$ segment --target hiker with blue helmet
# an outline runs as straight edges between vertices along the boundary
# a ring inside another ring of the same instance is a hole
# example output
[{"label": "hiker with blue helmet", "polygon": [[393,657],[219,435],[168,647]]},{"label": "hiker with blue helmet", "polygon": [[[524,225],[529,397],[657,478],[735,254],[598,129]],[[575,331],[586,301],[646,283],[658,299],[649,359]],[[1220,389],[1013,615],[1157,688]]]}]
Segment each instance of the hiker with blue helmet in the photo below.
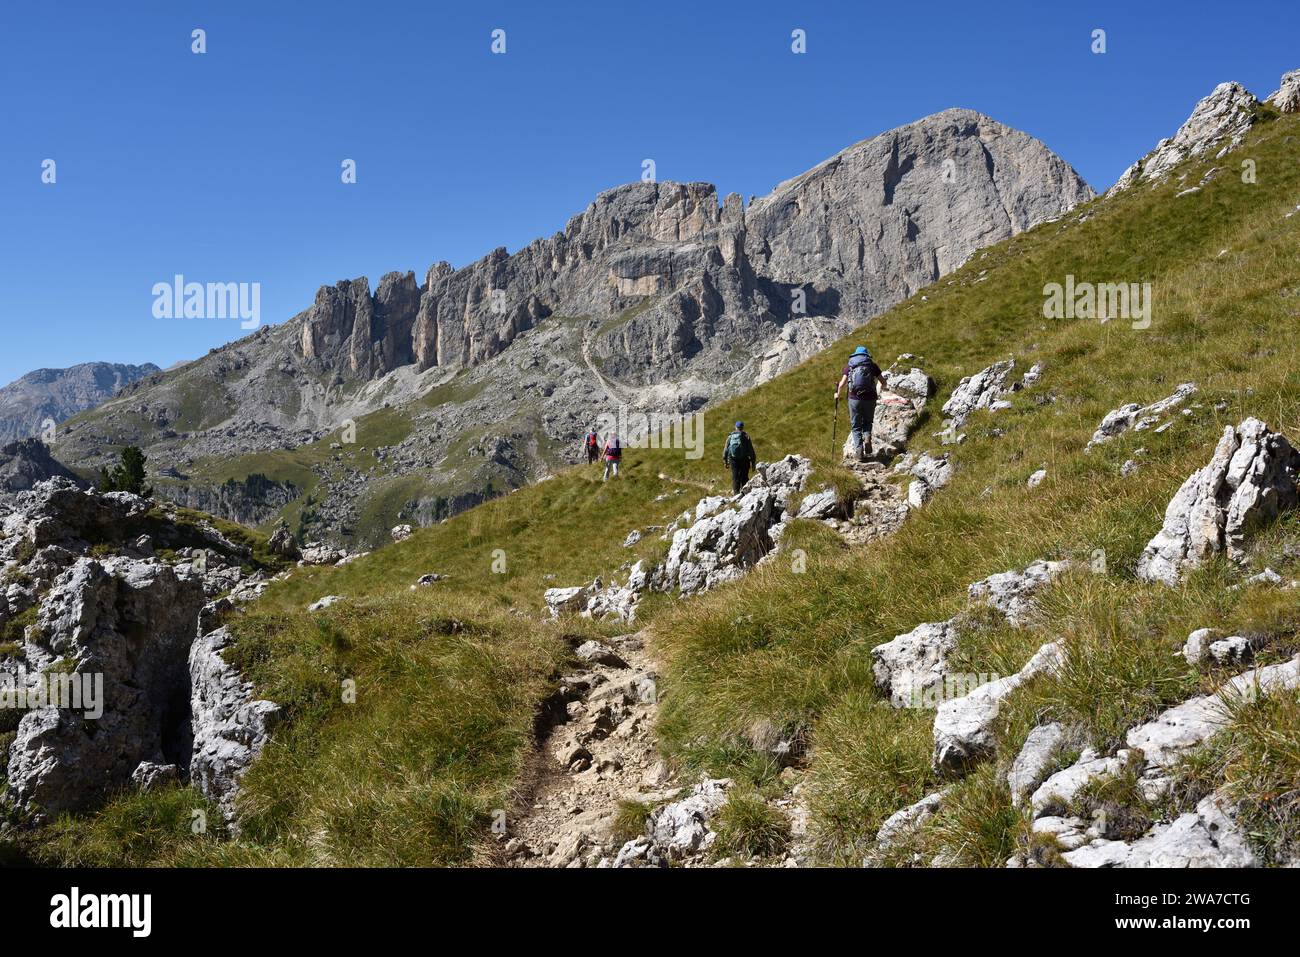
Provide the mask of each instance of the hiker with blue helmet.
[{"label": "hiker with blue helmet", "polygon": [[744,430],[744,422],[737,420],[735,424],[735,430],[728,436],[723,453],[723,463],[731,469],[733,488],[733,494],[738,494],[748,480],[751,467],[756,463],[756,454],[751,439]]},{"label": "hiker with blue helmet", "polygon": [[866,346],[857,346],[851,356],[835,389],[834,397],[837,404],[842,390],[848,386],[848,402],[852,445],[858,461],[865,461],[872,451],[872,428],[878,395],[876,388],[877,381],[883,387],[885,383],[881,369],[873,360]]}]

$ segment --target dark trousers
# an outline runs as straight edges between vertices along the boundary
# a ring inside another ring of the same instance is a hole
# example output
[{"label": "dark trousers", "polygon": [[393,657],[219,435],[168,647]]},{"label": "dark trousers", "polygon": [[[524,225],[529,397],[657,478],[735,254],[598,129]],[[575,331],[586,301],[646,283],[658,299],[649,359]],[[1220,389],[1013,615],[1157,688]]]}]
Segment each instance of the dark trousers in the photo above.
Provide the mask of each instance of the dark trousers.
[{"label": "dark trousers", "polygon": [[750,469],[750,462],[747,460],[732,460],[730,465],[733,485],[733,493],[739,493],[748,480]]},{"label": "dark trousers", "polygon": [[587,447],[587,460],[589,465],[596,462],[599,455],[599,449],[595,447]]},{"label": "dark trousers", "polygon": [[872,442],[872,426],[876,409],[876,402],[869,399],[857,399],[849,397],[848,404],[852,440],[854,449],[860,454],[863,450],[870,451]]}]

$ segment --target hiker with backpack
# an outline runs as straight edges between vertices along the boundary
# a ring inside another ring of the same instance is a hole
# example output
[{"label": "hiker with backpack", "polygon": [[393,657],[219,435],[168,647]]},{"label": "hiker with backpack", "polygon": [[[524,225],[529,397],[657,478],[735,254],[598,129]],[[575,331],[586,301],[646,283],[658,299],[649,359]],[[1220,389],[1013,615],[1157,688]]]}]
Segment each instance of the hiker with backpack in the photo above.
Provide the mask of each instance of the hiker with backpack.
[{"label": "hiker with backpack", "polygon": [[593,428],[587,432],[584,438],[584,447],[586,452],[588,465],[595,463],[598,459],[600,454],[600,443],[597,431]]},{"label": "hiker with backpack", "polygon": [[834,398],[837,404],[842,390],[847,386],[852,445],[858,461],[865,461],[872,451],[872,428],[878,396],[875,383],[885,386],[882,370],[873,360],[866,346],[857,346],[851,356],[835,389]]},{"label": "hiker with backpack", "polygon": [[733,486],[733,494],[738,494],[748,481],[750,469],[756,464],[756,454],[751,439],[745,431],[743,421],[735,421],[735,430],[729,435],[724,447],[723,462],[731,471]]},{"label": "hiker with backpack", "polygon": [[606,442],[602,454],[605,463],[602,481],[606,481],[612,476],[617,479],[621,460],[622,450],[621,441],[616,432],[612,432]]}]

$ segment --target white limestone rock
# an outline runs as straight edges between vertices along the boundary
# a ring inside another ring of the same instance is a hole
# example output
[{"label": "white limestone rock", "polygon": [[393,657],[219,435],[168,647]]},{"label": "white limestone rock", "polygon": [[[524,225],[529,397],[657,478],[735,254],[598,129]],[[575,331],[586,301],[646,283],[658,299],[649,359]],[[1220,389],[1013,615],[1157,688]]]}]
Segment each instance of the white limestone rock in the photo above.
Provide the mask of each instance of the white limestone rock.
[{"label": "white limestone rock", "polygon": [[1209,464],[1188,478],[1168,505],[1162,529],[1147,545],[1137,567],[1137,575],[1145,580],[1177,584],[1185,570],[1193,568],[1212,555],[1225,552],[1233,559],[1243,558],[1246,538],[1256,528],[1297,504],[1296,478],[1300,468],[1300,456],[1283,436],[1272,431],[1259,419],[1249,418],[1236,427],[1227,426]]},{"label": "white limestone rock", "polygon": [[993,728],[1003,699],[1031,678],[1059,668],[1065,658],[1059,645],[1053,642],[1042,646],[1018,673],[981,685],[963,697],[942,702],[937,711],[933,727],[934,743],[933,763],[937,769],[960,769],[989,755],[995,746]]}]

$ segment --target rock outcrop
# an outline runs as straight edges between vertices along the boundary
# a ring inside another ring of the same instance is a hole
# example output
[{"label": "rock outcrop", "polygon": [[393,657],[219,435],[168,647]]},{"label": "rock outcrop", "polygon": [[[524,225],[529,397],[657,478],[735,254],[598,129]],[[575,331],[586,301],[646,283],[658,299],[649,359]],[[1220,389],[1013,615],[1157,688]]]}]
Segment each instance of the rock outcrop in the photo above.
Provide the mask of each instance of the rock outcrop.
[{"label": "rock outcrop", "polygon": [[[895,457],[906,449],[909,438],[934,390],[933,380],[921,369],[913,366],[904,371],[899,370],[898,365],[916,357],[904,355],[889,369],[882,371],[885,383],[872,425],[873,456],[883,461]],[[852,458],[854,451],[851,434],[846,437],[842,452],[846,458]]]},{"label": "rock outcrop", "polygon": [[95,716],[66,707],[48,706],[28,711],[21,719],[10,752],[8,777],[11,799],[21,807],[49,815],[90,807],[110,790],[127,785],[140,762],[189,764],[185,661],[205,595],[198,577],[179,577],[172,569],[151,560],[81,558],[59,576],[41,604],[36,627],[30,630],[23,647],[25,664],[37,682],[53,671],[68,675],[73,682],[102,682],[102,714]]},{"label": "rock outcrop", "polygon": [[1020,387],[1020,383],[1008,384],[1016,363],[1011,359],[999,362],[961,380],[942,409],[943,414],[949,418],[945,425],[950,429],[959,429],[976,410],[994,408],[1006,393]]},{"label": "rock outcrop", "polygon": [[1030,623],[1034,606],[1034,596],[1037,591],[1057,578],[1070,567],[1070,562],[1038,560],[1032,563],[1022,571],[1008,571],[990,576],[968,587],[968,597],[971,602],[990,606],[1005,616],[1010,624],[1017,627],[1024,627]]},{"label": "rock outcrop", "polygon": [[1007,776],[1007,781],[1013,806],[1020,807],[1028,793],[1035,791],[1042,782],[1063,748],[1072,737],[1070,730],[1057,721],[1035,727],[1028,735]]},{"label": "rock outcrop", "polygon": [[908,504],[914,508],[920,508],[933,497],[935,493],[946,486],[951,479],[953,467],[946,454],[935,457],[926,451],[913,461],[898,463],[895,467],[896,471],[903,471],[914,477],[908,488]]},{"label": "rock outcrop", "polygon": [[1186,569],[1193,568],[1212,555],[1223,553],[1236,560],[1243,556],[1246,537],[1256,528],[1297,504],[1296,480],[1300,470],[1300,456],[1285,437],[1272,431],[1259,419],[1249,418],[1236,427],[1227,427],[1208,464],[1188,478],[1168,505],[1161,531],[1149,542],[1136,568],[1139,578],[1176,585]]},{"label": "rock outcrop", "polygon": [[[956,648],[965,617],[960,615],[941,622],[928,622],[871,649],[876,686],[889,697],[894,707],[924,707],[941,699],[950,697],[948,655]],[[1014,627],[1027,627],[1031,622],[1036,593],[1069,567],[1069,562],[1051,562],[1039,560],[1022,571],[1012,571],[996,574],[968,586],[968,599],[974,605],[985,605],[1001,613]]]},{"label": "rock outcrop", "polygon": [[[1012,235],[1091,198],[1091,190],[1065,165],[1030,138],[971,111],[953,109],[856,144],[751,203],[745,211],[746,247],[762,272],[779,282],[835,292],[841,312],[862,315],[873,313],[899,289],[906,295],[962,265],[985,240],[973,238],[976,225],[994,219],[998,237]],[[953,238],[925,244],[925,236]]]},{"label": "rock outcrop", "polygon": [[936,769],[960,770],[992,753],[995,746],[993,731],[1002,700],[1030,679],[1059,668],[1064,660],[1064,652],[1055,642],[1043,645],[1016,674],[994,680],[978,687],[963,697],[941,703],[935,717],[933,762]]},{"label": "rock outcrop", "polygon": [[[1230,724],[1232,705],[1262,695],[1289,693],[1300,687],[1300,658],[1237,674],[1211,695],[1198,696],[1162,712],[1155,719],[1130,729],[1125,736],[1125,746],[1108,755],[1086,747],[1076,761],[1045,778],[1029,800],[1034,833],[1050,835],[1062,852],[1061,858],[1072,867],[1253,867],[1260,863],[1237,817],[1236,807],[1221,793],[1211,794],[1190,811],[1170,821],[1152,822],[1117,806],[1091,820],[1067,815],[1084,810],[1077,805],[1086,792],[1124,774],[1135,775],[1142,800],[1152,805],[1168,796],[1178,764],[1194,754]],[[1043,753],[1047,733],[1037,728],[1021,753]],[[1128,818],[1128,827],[1112,827],[1111,817]],[[1013,800],[1026,789],[1013,785]],[[1034,743],[1041,732],[1045,739]]]},{"label": "rock outcrop", "polygon": [[274,702],[255,698],[252,686],[222,655],[232,640],[229,630],[222,626],[198,638],[189,649],[188,665],[193,743],[188,767],[191,781],[200,792],[216,802],[229,822],[235,822],[234,798],[237,794],[239,780],[266,743],[280,710]]},{"label": "rock outcrop", "polygon": [[[248,575],[243,565],[256,559],[204,520],[179,516],[129,493],[85,490],[65,478],[53,478],[11,498],[0,538],[0,561],[7,563],[6,587],[0,595],[0,622],[23,639],[0,654],[0,678],[24,694],[23,710],[7,754],[7,800],[38,817],[93,808],[115,790],[132,785],[146,790],[194,780],[227,811],[238,774],[264,740],[272,705],[247,701],[247,688],[217,654],[218,638],[201,639],[238,603],[258,596],[268,581],[262,569]],[[19,631],[15,627],[21,616],[32,623]]]},{"label": "rock outcrop", "polygon": [[946,791],[937,791],[894,813],[882,823],[876,834],[876,854],[888,851],[914,833],[943,808]]},{"label": "rock outcrop", "polygon": [[1162,415],[1180,404],[1197,391],[1196,383],[1184,383],[1179,386],[1174,393],[1163,399],[1145,406],[1133,402],[1107,413],[1089,441],[1087,449],[1108,442],[1129,430],[1142,431],[1157,425]]},{"label": "rock outcrop", "polygon": [[1141,181],[1155,181],[1164,177],[1177,165],[1187,159],[1210,154],[1220,157],[1241,144],[1257,117],[1258,100],[1235,81],[1220,84],[1196,105],[1189,117],[1172,138],[1161,140],[1153,151],[1132,165],[1111,189],[1110,193],[1122,191]]},{"label": "rock outcrop", "polygon": [[1291,113],[1300,112],[1300,69],[1286,73],[1282,76],[1279,89],[1269,96],[1267,101],[1283,113]]},{"label": "rock outcrop", "polygon": [[55,459],[46,445],[39,439],[29,438],[9,443],[0,448],[0,495],[30,490],[40,482],[57,477],[65,478],[77,485],[84,484],[82,480]]},{"label": "rock outcrop", "polygon": [[1171,823],[1158,825],[1135,842],[1097,838],[1074,850],[1062,854],[1062,858],[1073,867],[1176,868],[1225,868],[1258,866],[1260,862],[1252,849],[1246,832],[1237,821],[1235,810],[1225,798],[1215,793],[1202,800],[1194,811],[1181,815]]},{"label": "rock outcrop", "polygon": [[1129,730],[1125,737],[1126,746],[1142,751],[1146,764],[1146,777],[1151,778],[1167,774],[1180,759],[1201,746],[1213,735],[1225,727],[1229,719],[1229,707],[1232,703],[1252,699],[1258,695],[1290,690],[1300,687],[1300,657],[1285,662],[1247,671],[1231,679],[1212,695],[1198,696],[1165,711],[1151,721]]},{"label": "rock outcrop", "polygon": [[873,670],[877,687],[886,693],[895,707],[908,707],[942,684],[947,670],[947,656],[956,645],[958,630],[954,619],[948,621],[923,623],[914,629],[872,649]]},{"label": "rock outcrop", "polygon": [[651,579],[656,588],[688,594],[703,591],[738,577],[773,550],[780,535],[781,524],[792,495],[802,490],[811,471],[811,463],[804,457],[791,455],[775,462],[759,463],[754,475],[732,505],[720,496],[701,500],[691,521],[673,531],[671,544],[664,562],[655,569]]}]

